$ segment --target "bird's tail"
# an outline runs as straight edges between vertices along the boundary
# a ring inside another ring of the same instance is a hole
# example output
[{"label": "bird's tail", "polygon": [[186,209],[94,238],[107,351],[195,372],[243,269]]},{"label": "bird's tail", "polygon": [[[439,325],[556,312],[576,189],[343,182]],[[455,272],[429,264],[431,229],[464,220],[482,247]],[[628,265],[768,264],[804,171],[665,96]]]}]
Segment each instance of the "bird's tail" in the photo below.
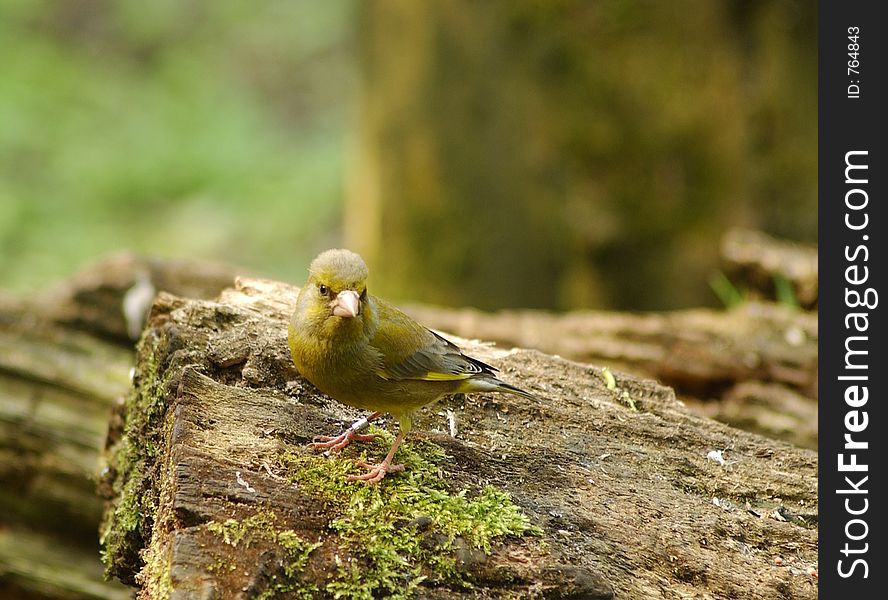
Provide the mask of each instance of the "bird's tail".
[{"label": "bird's tail", "polygon": [[497,380],[497,391],[509,393],[525,397],[526,398],[537,401],[542,401],[542,398],[510,384]]},{"label": "bird's tail", "polygon": [[490,374],[485,373],[480,376],[476,376],[465,379],[457,390],[459,392],[501,392],[515,394],[536,401],[542,401],[542,398],[522,389],[504,382]]}]

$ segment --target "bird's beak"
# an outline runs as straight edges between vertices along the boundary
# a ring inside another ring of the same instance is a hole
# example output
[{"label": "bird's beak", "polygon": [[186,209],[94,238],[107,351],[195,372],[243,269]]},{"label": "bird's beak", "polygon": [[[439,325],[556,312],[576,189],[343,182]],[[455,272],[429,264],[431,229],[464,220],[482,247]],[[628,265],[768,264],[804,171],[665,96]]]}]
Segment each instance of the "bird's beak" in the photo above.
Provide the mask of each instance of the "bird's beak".
[{"label": "bird's beak", "polygon": [[347,289],[340,292],[333,301],[331,305],[332,309],[332,314],[339,317],[348,318],[356,317],[361,311],[361,304],[359,295],[356,291]]}]

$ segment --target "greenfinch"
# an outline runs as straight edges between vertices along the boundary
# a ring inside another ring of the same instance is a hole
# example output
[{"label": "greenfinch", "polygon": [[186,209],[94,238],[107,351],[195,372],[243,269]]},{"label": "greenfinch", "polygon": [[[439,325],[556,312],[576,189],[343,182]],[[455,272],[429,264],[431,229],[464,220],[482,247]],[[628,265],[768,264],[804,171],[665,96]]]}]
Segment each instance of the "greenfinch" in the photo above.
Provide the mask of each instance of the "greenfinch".
[{"label": "greenfinch", "polygon": [[404,470],[404,465],[392,463],[394,455],[412,426],[411,416],[416,410],[449,394],[465,392],[504,392],[538,399],[533,395],[498,379],[494,367],[462,353],[455,344],[419,324],[398,309],[369,293],[367,288],[368,268],[360,255],[345,249],[332,249],[319,254],[311,263],[307,281],[300,291],[289,326],[288,342],[294,362],[301,374],[321,391],[342,403],[373,412],[337,436],[319,436],[312,447],[340,450],[355,440],[366,441],[374,437],[358,433],[371,421],[386,412],[399,420],[399,432],[385,458],[379,464],[357,463],[368,472],[348,478],[373,484],[382,480],[387,474]]}]

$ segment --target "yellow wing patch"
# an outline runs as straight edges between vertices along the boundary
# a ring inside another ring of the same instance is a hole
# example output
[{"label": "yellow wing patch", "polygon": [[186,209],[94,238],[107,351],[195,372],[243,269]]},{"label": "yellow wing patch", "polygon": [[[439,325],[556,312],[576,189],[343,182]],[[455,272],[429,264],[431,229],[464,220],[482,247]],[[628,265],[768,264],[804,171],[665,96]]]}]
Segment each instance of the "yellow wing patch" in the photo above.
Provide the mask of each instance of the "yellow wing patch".
[{"label": "yellow wing patch", "polygon": [[[452,373],[430,372],[423,373],[425,374],[406,377],[404,379],[408,379],[426,381],[456,381],[468,379],[474,374],[472,373]],[[386,380],[391,380],[392,378],[391,374],[384,370],[377,370],[376,374]]]},{"label": "yellow wing patch", "polygon": [[473,374],[469,373],[461,373],[455,374],[449,373],[429,372],[417,379],[432,381],[451,381],[468,379]]}]

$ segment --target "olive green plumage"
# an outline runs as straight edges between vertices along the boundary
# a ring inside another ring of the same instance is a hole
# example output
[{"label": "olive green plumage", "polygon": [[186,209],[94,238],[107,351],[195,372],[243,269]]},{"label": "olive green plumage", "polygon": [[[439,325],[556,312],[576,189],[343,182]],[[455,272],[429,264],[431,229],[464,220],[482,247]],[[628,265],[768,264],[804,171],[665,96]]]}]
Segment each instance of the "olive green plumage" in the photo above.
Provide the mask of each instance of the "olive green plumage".
[{"label": "olive green plumage", "polygon": [[496,378],[494,367],[463,354],[456,345],[417,323],[407,315],[367,291],[368,269],[360,256],[348,250],[334,249],[322,253],[311,263],[308,280],[300,291],[289,327],[289,345],[296,366],[300,373],[322,391],[337,400],[354,407],[391,414],[398,418],[403,433],[411,429],[410,415],[419,408],[451,393],[499,391],[535,398],[530,394]]}]

